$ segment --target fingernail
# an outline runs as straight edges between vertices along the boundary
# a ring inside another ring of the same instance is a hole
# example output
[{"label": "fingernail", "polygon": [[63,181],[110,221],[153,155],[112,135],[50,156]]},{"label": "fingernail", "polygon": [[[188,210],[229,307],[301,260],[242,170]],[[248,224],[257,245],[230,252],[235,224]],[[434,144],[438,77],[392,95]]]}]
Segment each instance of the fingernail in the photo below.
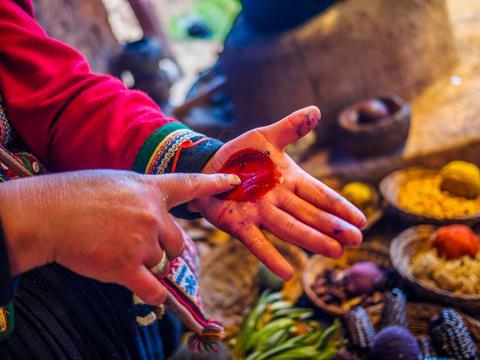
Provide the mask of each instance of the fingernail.
[{"label": "fingernail", "polygon": [[230,175],[227,175],[228,181],[229,181],[231,185],[240,185],[242,182],[240,178],[236,175],[232,174],[228,174]]}]

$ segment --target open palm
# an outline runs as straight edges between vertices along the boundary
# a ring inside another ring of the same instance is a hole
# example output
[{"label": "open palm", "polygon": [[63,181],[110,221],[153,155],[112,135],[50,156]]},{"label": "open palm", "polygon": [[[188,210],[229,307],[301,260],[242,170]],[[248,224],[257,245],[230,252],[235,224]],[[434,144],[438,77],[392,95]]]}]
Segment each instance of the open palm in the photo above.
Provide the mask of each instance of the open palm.
[{"label": "open palm", "polygon": [[362,239],[360,228],[365,225],[366,220],[363,214],[351,204],[325,185],[302,170],[284,151],[285,147],[305,135],[317,126],[320,119],[320,112],[317,107],[311,106],[295,112],[280,121],[269,126],[252,130],[225,144],[205,166],[203,173],[218,173],[233,154],[246,149],[254,149],[268,154],[281,174],[280,182],[270,191],[255,201],[241,202],[213,197],[200,199],[191,204],[191,208],[199,212],[208,220],[219,228],[229,233],[241,241],[272,271],[284,279],[289,279],[293,273],[291,266],[279,253],[261,231],[267,230],[279,238],[316,253],[331,257],[338,257],[342,255],[344,245],[359,245]]}]

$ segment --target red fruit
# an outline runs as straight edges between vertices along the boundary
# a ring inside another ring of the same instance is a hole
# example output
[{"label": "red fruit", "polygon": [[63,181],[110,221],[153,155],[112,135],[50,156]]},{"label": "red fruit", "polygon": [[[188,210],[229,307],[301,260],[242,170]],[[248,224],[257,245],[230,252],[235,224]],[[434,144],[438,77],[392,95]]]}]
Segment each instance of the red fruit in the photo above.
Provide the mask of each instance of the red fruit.
[{"label": "red fruit", "polygon": [[450,260],[459,258],[467,255],[473,257],[475,257],[480,248],[480,243],[479,239],[473,231],[468,227],[464,225],[450,225],[439,228],[436,233],[433,245],[436,248],[439,255]]}]

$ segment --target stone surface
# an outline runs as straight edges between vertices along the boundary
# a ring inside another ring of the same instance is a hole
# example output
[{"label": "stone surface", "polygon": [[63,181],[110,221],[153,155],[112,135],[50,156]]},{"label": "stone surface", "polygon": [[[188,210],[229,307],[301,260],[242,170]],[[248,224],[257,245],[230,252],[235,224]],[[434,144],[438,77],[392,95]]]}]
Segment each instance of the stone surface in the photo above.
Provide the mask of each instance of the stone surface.
[{"label": "stone surface", "polygon": [[227,41],[221,57],[222,67],[228,79],[227,86],[236,109],[235,113],[238,120],[238,132],[275,121],[300,107],[315,104],[322,107],[323,121],[319,128],[318,137],[320,141],[332,137],[335,118],[339,110],[348,103],[365,98],[391,93],[396,93],[406,99],[411,99],[440,76],[451,69],[457,60],[452,33],[445,0],[418,1],[414,0],[357,0],[338,2],[326,11],[299,27],[285,33],[265,36],[254,33],[240,18]]},{"label": "stone surface", "polygon": [[[459,64],[451,73],[447,73],[439,80],[411,102],[412,114],[412,123],[409,138],[404,149],[396,154],[382,156],[361,161],[356,161],[338,149],[320,149],[301,165],[310,173],[319,178],[336,177],[347,180],[360,179],[371,181],[379,181],[383,176],[396,169],[413,164],[429,166],[439,166],[453,159],[463,159],[480,164],[480,103],[479,99],[480,89],[480,2],[468,0],[451,0],[448,5],[453,25],[456,44],[460,60]],[[432,63],[432,68],[437,65]]]},{"label": "stone surface", "polygon": [[47,32],[51,36],[72,46],[81,52],[88,59],[92,69],[97,72],[104,73],[108,73],[108,62],[111,56],[119,51],[119,45],[110,27],[106,10],[101,0],[84,0],[80,1],[64,0],[38,0],[34,1],[37,20]]}]

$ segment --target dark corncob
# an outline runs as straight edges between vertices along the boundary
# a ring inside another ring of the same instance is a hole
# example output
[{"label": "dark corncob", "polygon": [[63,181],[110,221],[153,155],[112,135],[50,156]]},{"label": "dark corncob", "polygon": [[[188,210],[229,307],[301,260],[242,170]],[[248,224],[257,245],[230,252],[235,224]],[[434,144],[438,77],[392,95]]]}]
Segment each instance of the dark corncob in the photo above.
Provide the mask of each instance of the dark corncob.
[{"label": "dark corncob", "polygon": [[360,360],[362,359],[355,354],[344,349],[342,349],[336,353],[332,359],[333,360]]},{"label": "dark corncob", "polygon": [[435,357],[434,356],[436,355],[432,343],[431,339],[427,336],[422,336],[418,338],[418,342],[422,356],[422,359]]},{"label": "dark corncob", "polygon": [[379,324],[379,328],[382,329],[388,326],[397,326],[406,327],[408,326],[407,305],[407,300],[405,294],[400,289],[396,288],[391,291],[385,294],[384,307],[382,312],[381,319]]},{"label": "dark corncob", "polygon": [[434,346],[439,355],[448,356],[458,360],[479,360],[479,355],[475,343],[469,331],[460,315],[453,309],[446,308],[442,310],[439,316],[433,318],[431,322],[431,326],[430,330]]},{"label": "dark corncob", "polygon": [[346,318],[347,327],[349,330],[351,341],[353,346],[363,349],[368,349],[375,335],[375,331],[373,326],[368,315],[363,307],[356,307],[349,312]]}]

